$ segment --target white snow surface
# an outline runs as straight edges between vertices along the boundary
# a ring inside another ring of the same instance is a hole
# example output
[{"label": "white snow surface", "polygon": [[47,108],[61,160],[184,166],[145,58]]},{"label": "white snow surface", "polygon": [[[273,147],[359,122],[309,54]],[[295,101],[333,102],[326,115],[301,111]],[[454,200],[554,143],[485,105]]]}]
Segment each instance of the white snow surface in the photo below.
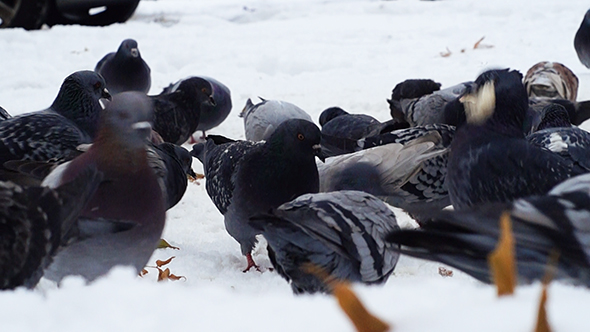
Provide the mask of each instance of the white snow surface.
[{"label": "white snow surface", "polygon": [[[573,45],[573,37],[588,7],[588,1],[520,0],[371,1],[367,0],[184,0],[141,1],[134,16],[128,22],[104,27],[56,26],[36,31],[17,29],[0,30],[0,105],[14,115],[49,107],[65,77],[76,70],[91,69],[105,53],[115,51],[124,38],[137,39],[141,53],[152,69],[152,94],[158,94],[166,85],[194,74],[215,78],[230,87],[234,107],[227,121],[210,132],[242,140],[244,136],[243,121],[237,116],[247,100],[258,96],[292,102],[307,111],[316,122],[322,109],[337,105],[353,113],[367,113],[383,121],[390,118],[387,100],[395,84],[409,78],[432,78],[446,87],[476,78],[479,73],[491,67],[510,67],[524,72],[539,60],[559,61],[573,70],[580,79],[579,100],[590,100],[590,71],[578,61]],[[123,267],[87,286],[79,277],[68,278],[59,288],[45,280],[34,290],[19,289],[0,293],[0,326],[2,331],[349,331],[354,329],[331,295],[293,296],[289,285],[271,270],[263,240],[253,255],[264,271],[241,273],[246,264],[237,244],[224,230],[223,219],[206,194],[203,179],[197,184],[191,184],[181,202],[167,213],[167,223],[163,237],[181,250],[157,250],[149,263],[177,256],[168,266],[174,274],[187,277],[179,281],[157,282],[155,268],[142,279]],[[541,287],[539,283],[518,287],[515,296],[497,298],[493,287],[479,283],[456,270],[451,278],[438,275],[438,264],[402,257],[394,274],[384,286],[353,286],[370,311],[392,325],[394,331],[533,331]],[[589,289],[554,282],[549,286],[548,317],[555,331],[588,331]],[[409,223],[409,217],[397,210],[400,223]],[[195,159],[193,169],[202,173],[202,165]],[[472,48],[485,35],[480,48]]]}]

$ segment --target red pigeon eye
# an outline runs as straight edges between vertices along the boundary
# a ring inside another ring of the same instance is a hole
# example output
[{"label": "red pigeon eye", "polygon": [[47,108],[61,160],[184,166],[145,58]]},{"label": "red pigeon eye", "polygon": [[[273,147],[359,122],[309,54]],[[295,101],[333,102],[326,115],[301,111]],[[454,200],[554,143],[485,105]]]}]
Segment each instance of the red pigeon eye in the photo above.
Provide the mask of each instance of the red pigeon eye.
[{"label": "red pigeon eye", "polygon": [[97,89],[101,88],[101,83],[100,82],[96,82],[94,85],[94,88]]},{"label": "red pigeon eye", "polygon": [[303,141],[305,137],[304,136],[303,134],[299,133],[297,136],[297,138],[301,141]]},{"label": "red pigeon eye", "polygon": [[202,88],[201,90],[203,93],[208,95],[209,93],[207,89],[206,88]]}]

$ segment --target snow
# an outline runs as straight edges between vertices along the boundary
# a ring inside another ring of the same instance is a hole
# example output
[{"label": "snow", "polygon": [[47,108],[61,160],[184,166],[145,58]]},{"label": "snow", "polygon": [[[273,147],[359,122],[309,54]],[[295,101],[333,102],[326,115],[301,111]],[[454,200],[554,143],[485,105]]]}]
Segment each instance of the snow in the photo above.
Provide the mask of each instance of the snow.
[{"label": "snow", "polygon": [[[77,70],[91,69],[104,54],[115,50],[124,38],[134,38],[152,70],[152,95],[178,79],[197,74],[216,78],[231,89],[234,108],[227,121],[210,132],[238,139],[244,138],[243,121],[237,115],[248,98],[260,97],[289,101],[309,112],[315,121],[323,109],[336,105],[354,113],[367,113],[383,121],[390,118],[387,99],[396,83],[409,78],[432,78],[447,87],[474,78],[489,67],[509,67],[525,71],[540,60],[559,61],[573,70],[580,79],[579,100],[590,100],[590,73],[578,60],[573,47],[573,37],[588,6],[587,1],[517,0],[376,1],[362,0],[224,0],[142,1],[129,22],[103,27],[57,26],[39,31],[1,30],[0,104],[13,115],[45,108],[52,102],[64,77]],[[287,283],[269,268],[264,242],[258,245],[254,257],[264,272],[240,272],[246,266],[237,243],[224,231],[223,220],[205,192],[203,179],[191,185],[181,203],[168,212],[164,238],[181,250],[158,249],[149,263],[177,256],[167,267],[184,280],[156,283],[157,272],[152,267],[144,278],[136,277],[129,269],[119,268],[89,286],[78,278],[68,278],[59,289],[44,279],[35,291],[21,289],[0,293],[0,323],[4,331],[105,331],[110,330],[169,331],[351,331],[355,330],[330,295],[294,296]],[[518,287],[515,296],[497,298],[493,287],[481,284],[456,270],[451,278],[438,275],[439,264],[402,258],[393,276],[382,286],[353,286],[371,312],[393,325],[394,331],[532,331],[541,290],[540,283]],[[549,288],[548,316],[555,331],[587,331],[586,313],[590,303],[590,290],[554,282]],[[407,214],[397,211],[400,223],[411,223]],[[192,168],[202,173],[201,164],[195,160]],[[479,49],[472,46],[485,35]]]}]

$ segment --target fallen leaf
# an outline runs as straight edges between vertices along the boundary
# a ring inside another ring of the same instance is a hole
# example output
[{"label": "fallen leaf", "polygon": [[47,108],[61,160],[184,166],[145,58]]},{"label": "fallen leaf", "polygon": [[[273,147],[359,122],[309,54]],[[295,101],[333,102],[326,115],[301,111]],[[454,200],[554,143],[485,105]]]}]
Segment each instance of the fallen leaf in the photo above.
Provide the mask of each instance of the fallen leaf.
[{"label": "fallen leaf", "polygon": [[473,49],[478,49],[493,48],[493,45],[484,44],[480,43],[484,40],[485,36],[484,36],[481,38],[474,44]]},{"label": "fallen leaf", "polygon": [[170,275],[170,270],[171,269],[167,268],[164,270],[158,268],[159,273],[158,276],[158,282],[168,280]]},{"label": "fallen leaf", "polygon": [[186,280],[186,277],[182,276],[177,276],[173,274],[170,274],[168,278],[169,279],[175,281],[182,279]]},{"label": "fallen leaf", "polygon": [[539,306],[536,324],[534,332],[552,332],[548,322],[546,309],[547,295],[547,284],[543,284],[543,286]]},{"label": "fallen leaf", "polygon": [[161,267],[170,263],[175,257],[176,256],[173,256],[168,259],[163,261],[162,260],[158,260],[156,261],[156,265],[157,267]]},{"label": "fallen leaf", "polygon": [[352,322],[358,332],[384,332],[390,330],[390,326],[369,312],[357,296],[350,287],[348,282],[339,281],[330,275],[323,269],[317,266],[307,263],[302,266],[302,268],[305,272],[313,274],[324,281],[331,289],[339,304],[342,309]]},{"label": "fallen leaf", "polygon": [[449,269],[447,269],[443,267],[439,267],[438,270],[439,275],[443,276],[444,277],[452,277],[453,275],[453,271]]},{"label": "fallen leaf", "polygon": [[452,53],[447,46],[446,51],[447,52],[440,52],[440,56],[443,57],[449,57]]},{"label": "fallen leaf", "polygon": [[142,277],[150,272],[144,268],[144,269],[141,270],[139,275],[141,276],[139,277]]},{"label": "fallen leaf", "polygon": [[157,249],[164,249],[168,248],[177,250],[181,250],[179,249],[181,248],[173,246],[169,244],[166,240],[162,239],[160,239],[158,245],[157,244]]},{"label": "fallen leaf", "polygon": [[516,267],[514,238],[513,238],[511,221],[509,212],[505,211],[500,218],[500,235],[496,248],[488,257],[488,262],[491,272],[493,281],[497,287],[498,296],[508,295],[513,294],[516,284],[517,269]]}]

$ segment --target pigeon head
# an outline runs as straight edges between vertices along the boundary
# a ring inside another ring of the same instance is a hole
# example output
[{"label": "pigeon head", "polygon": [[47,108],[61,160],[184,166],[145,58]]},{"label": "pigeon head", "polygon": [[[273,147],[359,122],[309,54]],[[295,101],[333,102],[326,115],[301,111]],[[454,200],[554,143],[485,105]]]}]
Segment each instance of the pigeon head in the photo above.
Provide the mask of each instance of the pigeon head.
[{"label": "pigeon head", "polygon": [[133,148],[143,148],[151,135],[151,126],[150,122],[153,117],[153,102],[143,93],[129,91],[120,93],[114,96],[112,100],[105,109],[100,124],[101,128],[98,136],[97,141],[113,138],[117,141],[125,142],[126,146]]},{"label": "pigeon head", "polygon": [[117,51],[117,54],[121,56],[134,58],[138,58],[141,56],[140,55],[138,47],[138,43],[133,39],[127,39],[122,42]]},{"label": "pigeon head", "polygon": [[559,104],[553,103],[549,103],[544,107],[538,115],[534,117],[532,127],[533,131],[537,131],[548,128],[568,127],[572,126],[569,115],[565,107]]},{"label": "pigeon head", "polygon": [[102,108],[99,102],[100,98],[111,99],[111,96],[106,88],[106,83],[102,76],[92,71],[78,71],[68,76],[63,82],[56,98],[50,108],[54,111],[71,120],[92,137],[95,135],[99,116],[101,112]]},{"label": "pigeon head", "polygon": [[521,131],[528,107],[528,98],[526,90],[522,82],[522,74],[518,71],[506,69],[500,70],[489,70],[481,74],[472,85],[460,99],[465,107],[467,122],[472,124],[481,125],[485,123],[494,126],[504,126],[513,128],[517,128]]},{"label": "pigeon head", "polygon": [[331,107],[329,108],[324,110],[321,114],[319,118],[319,122],[321,126],[323,126],[328,122],[333,119],[341,115],[349,114],[341,108],[339,107]]},{"label": "pigeon head", "polygon": [[202,78],[198,77],[192,77],[187,79],[179,81],[175,85],[170,88],[169,93],[174,93],[192,96],[196,95],[201,102],[206,105],[213,106],[217,105],[213,97],[213,88],[210,82]]},{"label": "pigeon head", "polygon": [[284,150],[285,153],[293,155],[313,155],[317,156],[322,160],[324,160],[321,150],[320,142],[321,138],[321,133],[318,127],[313,123],[309,121],[301,119],[290,119],[281,123],[269,138],[267,142],[273,150]]}]

